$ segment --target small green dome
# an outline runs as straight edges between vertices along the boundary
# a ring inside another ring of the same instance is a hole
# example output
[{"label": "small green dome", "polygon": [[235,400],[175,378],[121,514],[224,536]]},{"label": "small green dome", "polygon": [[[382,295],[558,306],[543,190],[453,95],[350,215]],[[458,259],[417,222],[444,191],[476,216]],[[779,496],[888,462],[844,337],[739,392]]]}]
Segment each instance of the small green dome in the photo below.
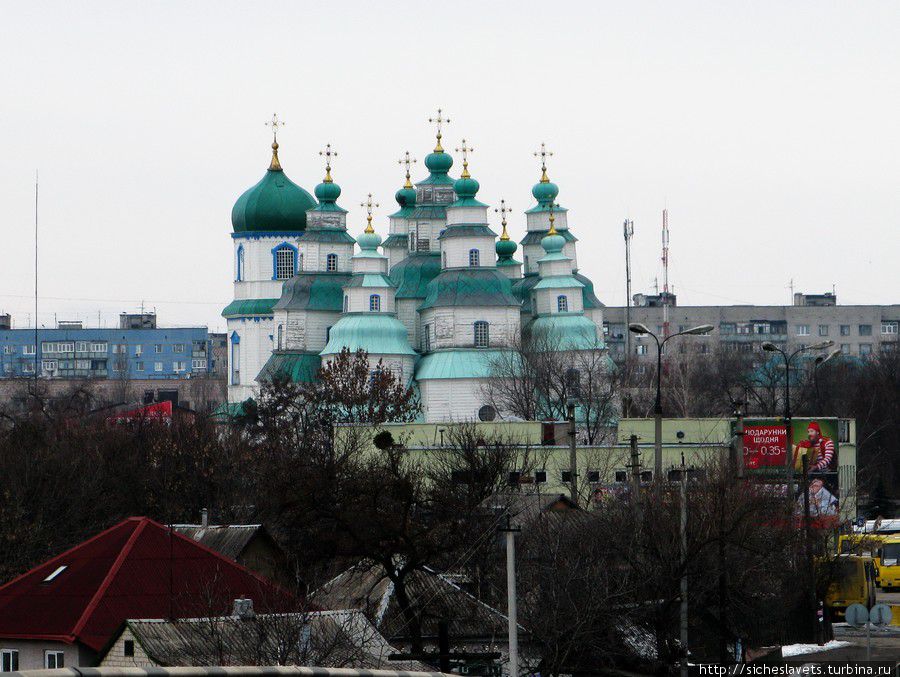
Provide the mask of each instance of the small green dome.
[{"label": "small green dome", "polygon": [[362,250],[375,250],[381,243],[381,238],[376,232],[364,232],[356,238],[356,240]]},{"label": "small green dome", "polygon": [[306,212],[317,204],[312,195],[289,179],[282,170],[275,155],[271,166],[262,179],[238,198],[232,210],[232,223],[234,232],[275,231],[279,232],[302,231],[306,228]]},{"label": "small green dome", "polygon": [[474,198],[480,187],[480,185],[478,181],[470,177],[462,177],[464,178],[457,179],[454,184],[454,191],[460,200],[470,198]]},{"label": "small green dome", "polygon": [[534,185],[532,192],[535,199],[542,204],[548,203],[554,201],[558,195],[559,191],[558,187],[555,183],[549,182],[540,182]]},{"label": "small green dome", "polygon": [[403,208],[411,207],[415,206],[416,192],[414,188],[410,187],[403,187],[396,192],[395,199],[400,207]]},{"label": "small green dome", "polygon": [[513,256],[517,249],[517,244],[512,240],[501,240],[503,239],[497,241],[496,246],[496,252],[499,257],[508,258]]},{"label": "small green dome", "polygon": [[321,202],[329,202],[334,203],[339,198],[341,191],[339,185],[333,182],[325,182],[318,184],[315,188],[315,197]]},{"label": "small green dome", "polygon": [[425,164],[429,171],[435,174],[445,174],[449,171],[453,164],[453,158],[448,154],[444,152],[433,152],[426,156],[425,160]]},{"label": "small green dome", "polygon": [[565,244],[565,238],[557,233],[553,235],[546,235],[541,241],[541,245],[547,254],[552,254],[561,252]]}]

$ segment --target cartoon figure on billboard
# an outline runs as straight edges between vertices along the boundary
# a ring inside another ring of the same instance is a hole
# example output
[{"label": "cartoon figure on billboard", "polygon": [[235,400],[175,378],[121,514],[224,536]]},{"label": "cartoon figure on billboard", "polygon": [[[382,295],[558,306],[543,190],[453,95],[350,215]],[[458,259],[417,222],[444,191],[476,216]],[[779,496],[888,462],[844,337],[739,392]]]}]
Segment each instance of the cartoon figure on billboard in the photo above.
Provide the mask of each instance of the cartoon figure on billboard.
[{"label": "cartoon figure on billboard", "polygon": [[796,470],[802,470],[802,458],[805,453],[808,460],[808,472],[813,473],[832,472],[836,471],[836,463],[835,444],[832,438],[823,435],[820,424],[816,421],[812,421],[806,426],[807,439],[801,441],[793,446],[793,462]]}]

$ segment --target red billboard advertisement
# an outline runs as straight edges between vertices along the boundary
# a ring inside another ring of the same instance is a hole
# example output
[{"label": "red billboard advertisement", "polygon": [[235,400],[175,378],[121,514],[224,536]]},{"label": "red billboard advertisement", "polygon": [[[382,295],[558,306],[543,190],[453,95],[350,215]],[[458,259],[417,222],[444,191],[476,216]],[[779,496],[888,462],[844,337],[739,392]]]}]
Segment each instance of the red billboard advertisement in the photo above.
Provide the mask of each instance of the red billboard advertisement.
[{"label": "red billboard advertisement", "polygon": [[782,467],[786,466],[785,458],[786,432],[784,424],[765,423],[761,424],[745,425],[743,448],[744,464],[746,469],[755,469],[771,467]]}]

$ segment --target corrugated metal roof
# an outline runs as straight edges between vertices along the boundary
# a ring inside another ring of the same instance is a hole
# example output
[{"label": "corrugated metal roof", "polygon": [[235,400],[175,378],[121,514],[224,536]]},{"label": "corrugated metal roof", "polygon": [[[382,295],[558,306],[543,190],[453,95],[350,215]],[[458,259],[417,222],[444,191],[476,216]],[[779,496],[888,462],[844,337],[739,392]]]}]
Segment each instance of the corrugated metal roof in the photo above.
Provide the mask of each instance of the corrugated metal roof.
[{"label": "corrugated metal roof", "polygon": [[231,559],[236,560],[255,536],[264,532],[263,528],[260,524],[246,525],[211,525],[205,526],[194,524],[179,524],[172,527],[180,534]]},{"label": "corrugated metal roof", "polygon": [[391,234],[386,238],[382,244],[382,247],[390,248],[393,247],[409,247],[409,234]]},{"label": "corrugated metal roof", "polygon": [[416,355],[415,351],[409,346],[407,328],[391,313],[355,313],[343,315],[331,329],[328,342],[321,354],[328,355],[340,353],[343,348],[347,348],[352,352],[363,350],[374,355]]},{"label": "corrugated metal roof", "polygon": [[[296,603],[285,591],[225,557],[145,517],[133,516],[24,574],[0,588],[0,637],[79,642],[94,650],[101,650],[126,619],[134,617],[185,617],[208,613],[210,608],[228,608],[234,598],[247,595],[265,602],[269,611],[283,609]],[[66,567],[49,582],[44,579],[61,567]]]},{"label": "corrugated metal roof", "polygon": [[538,283],[533,287],[535,290],[553,288],[551,289],[562,288],[583,288],[584,284],[572,276],[559,275],[561,276],[552,276],[542,277]]},{"label": "corrugated metal roof", "polygon": [[224,308],[221,315],[227,317],[249,315],[273,315],[273,308],[279,299],[241,299],[232,301],[229,305]]},{"label": "corrugated metal roof", "polygon": [[285,378],[294,383],[307,382],[313,381],[321,365],[320,354],[295,351],[273,351],[257,377],[257,382],[270,381],[277,376]]},{"label": "corrugated metal roof", "polygon": [[343,288],[351,279],[351,273],[303,272],[284,282],[281,297],[274,305],[274,310],[323,310],[341,312],[343,303]]},{"label": "corrugated metal roof", "polygon": [[314,243],[312,242],[323,243],[355,244],[355,239],[343,229],[309,229],[304,232],[301,238],[301,242]]},{"label": "corrugated metal roof", "polygon": [[362,669],[392,668],[402,670],[431,670],[417,661],[389,661],[389,656],[396,651],[359,609],[281,614],[259,614],[252,618],[222,617],[176,620],[129,620],[126,627],[155,664],[164,667],[256,665],[263,666],[298,663]]},{"label": "corrugated metal roof", "polygon": [[416,374],[416,380],[439,379],[488,378],[495,372],[495,366],[504,354],[503,350],[479,349],[458,349],[435,352],[425,355],[417,365]]},{"label": "corrugated metal roof", "polygon": [[438,240],[442,240],[457,237],[477,236],[492,237],[497,237],[497,234],[485,224],[455,224],[445,228],[439,235]]},{"label": "corrugated metal roof", "polygon": [[356,288],[382,288],[386,287],[391,288],[395,286],[388,276],[380,273],[366,273],[362,274],[355,274],[347,287]]},{"label": "corrugated metal roof", "polygon": [[464,306],[480,307],[485,306],[519,306],[521,302],[512,294],[512,281],[496,268],[462,268],[444,270],[428,284],[426,297],[419,310],[435,307]]},{"label": "corrugated metal roof", "polygon": [[440,273],[441,265],[440,252],[415,252],[393,266],[389,276],[397,287],[395,298],[400,299],[409,298],[424,299],[427,293],[427,287],[430,281]]}]

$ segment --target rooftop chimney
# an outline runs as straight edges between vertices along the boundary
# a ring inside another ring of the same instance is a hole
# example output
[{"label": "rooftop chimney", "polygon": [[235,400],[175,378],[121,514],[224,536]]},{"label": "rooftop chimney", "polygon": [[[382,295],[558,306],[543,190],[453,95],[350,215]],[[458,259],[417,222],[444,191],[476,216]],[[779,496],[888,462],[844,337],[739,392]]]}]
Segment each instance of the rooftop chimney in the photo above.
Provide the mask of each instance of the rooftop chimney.
[{"label": "rooftop chimney", "polygon": [[207,528],[209,524],[209,512],[207,508],[203,508],[201,511],[201,528]]},{"label": "rooftop chimney", "polygon": [[255,613],[253,607],[253,600],[249,598],[239,598],[234,600],[233,607],[233,617],[243,620],[251,619],[255,617]]}]

